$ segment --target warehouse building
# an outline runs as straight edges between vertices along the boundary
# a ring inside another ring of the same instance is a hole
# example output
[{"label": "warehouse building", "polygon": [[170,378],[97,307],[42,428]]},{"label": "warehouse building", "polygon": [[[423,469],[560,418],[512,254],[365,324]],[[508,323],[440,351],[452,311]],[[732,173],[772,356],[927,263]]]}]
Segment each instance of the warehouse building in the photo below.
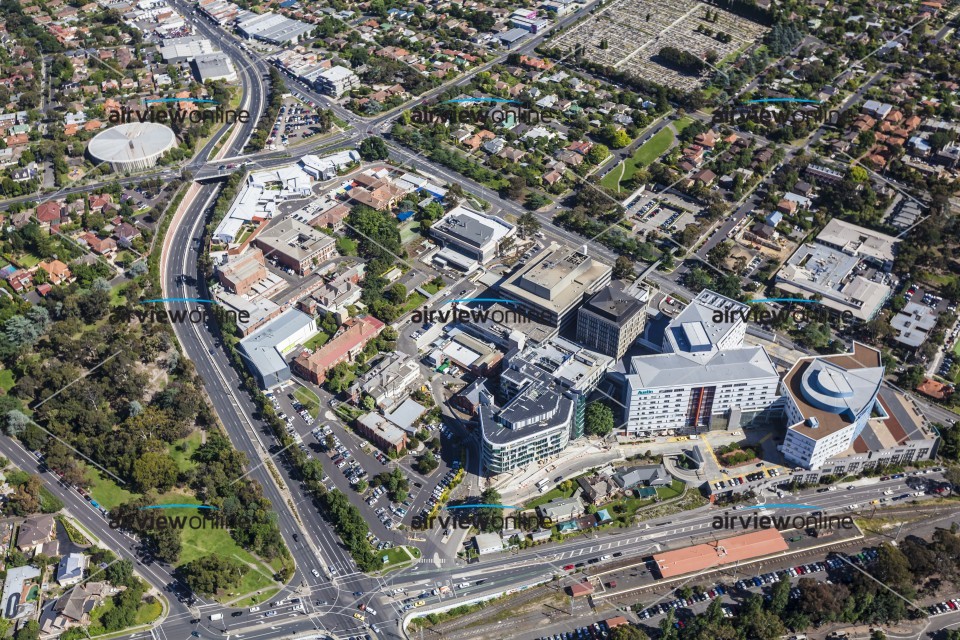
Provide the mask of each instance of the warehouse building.
[{"label": "warehouse building", "polygon": [[289,309],[251,335],[240,341],[239,346],[248,368],[256,378],[261,389],[269,389],[290,379],[292,372],[284,357],[284,353],[292,347],[307,341],[317,333],[316,319],[295,309]]}]

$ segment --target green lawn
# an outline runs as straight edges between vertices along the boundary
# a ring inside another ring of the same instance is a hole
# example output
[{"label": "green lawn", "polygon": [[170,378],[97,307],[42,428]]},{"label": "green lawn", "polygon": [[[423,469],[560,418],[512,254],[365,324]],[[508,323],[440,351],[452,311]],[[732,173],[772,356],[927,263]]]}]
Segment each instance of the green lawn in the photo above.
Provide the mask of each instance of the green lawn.
[{"label": "green lawn", "polygon": [[152,604],[144,603],[138,608],[135,620],[135,624],[138,625],[147,624],[159,618],[162,612],[162,606],[160,602],[155,600]]},{"label": "green lawn", "polygon": [[120,505],[137,498],[138,494],[132,492],[125,489],[110,477],[104,475],[95,469],[87,467],[87,477],[90,482],[90,494],[100,505],[109,510],[113,509]]},{"label": "green lawn", "polygon": [[688,116],[684,116],[674,122],[674,126],[678,133],[682,133],[685,128],[694,122],[693,118]]},{"label": "green lawn", "polygon": [[317,394],[308,388],[299,385],[294,392],[294,397],[306,407],[311,416],[315,419],[319,417],[320,409],[320,400]]},{"label": "green lawn", "polygon": [[37,257],[31,254],[24,254],[17,256],[16,260],[21,268],[30,269],[36,266],[40,262],[40,258]]},{"label": "green lawn", "polygon": [[557,487],[535,498],[524,505],[527,510],[547,503],[554,499],[571,497],[575,491],[578,485],[574,482],[572,488],[568,491],[564,491]]},{"label": "green lawn", "polygon": [[336,242],[337,249],[340,254],[344,256],[356,256],[358,244],[355,240],[345,237],[339,237]]},{"label": "green lawn", "polygon": [[9,392],[12,387],[15,383],[15,377],[12,371],[8,369],[0,370],[0,386],[5,392]]},{"label": "green lawn", "polygon": [[[181,566],[193,560],[206,555],[215,554],[233,559],[261,569],[257,571],[252,567],[244,577],[240,587],[232,593],[233,596],[258,590],[274,584],[271,578],[272,568],[262,563],[235,542],[227,529],[210,527],[194,529],[187,527],[181,531],[182,551],[177,566]],[[158,499],[158,504],[201,504],[198,499],[191,495],[170,492]],[[182,515],[190,516],[198,514],[197,510],[190,508],[164,509],[164,515],[171,517]],[[229,598],[230,593],[224,597]]]},{"label": "green lawn", "polygon": [[679,496],[683,491],[684,483],[678,480],[674,479],[670,487],[661,487],[657,489],[657,494],[661,500],[667,500]]},{"label": "green lawn", "polygon": [[432,295],[434,295],[440,291],[442,287],[432,283],[431,281],[426,284],[420,287]]},{"label": "green lawn", "polygon": [[169,448],[169,454],[176,463],[179,470],[182,472],[189,470],[194,464],[191,458],[201,444],[201,435],[200,431],[195,431],[185,438],[180,440],[173,446]]},{"label": "green lawn", "polygon": [[625,180],[630,179],[635,171],[652,163],[664,153],[670,146],[674,139],[674,133],[668,128],[664,128],[636,150],[634,154],[607,174],[601,181],[602,186],[619,192],[621,176]]},{"label": "green lawn", "polygon": [[330,339],[330,335],[326,333],[321,331],[314,336],[303,345],[304,347],[309,349],[314,350],[322,346]]},{"label": "green lawn", "polygon": [[399,316],[401,317],[405,314],[417,308],[425,302],[426,298],[420,293],[415,292],[409,296],[403,306],[401,307]]}]

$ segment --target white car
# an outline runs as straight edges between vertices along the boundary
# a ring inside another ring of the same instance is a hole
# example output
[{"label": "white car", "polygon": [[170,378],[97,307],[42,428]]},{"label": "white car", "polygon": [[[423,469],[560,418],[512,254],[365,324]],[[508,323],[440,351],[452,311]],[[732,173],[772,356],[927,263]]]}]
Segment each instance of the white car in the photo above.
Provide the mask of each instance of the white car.
[{"label": "white car", "polygon": [[320,576],[320,574],[318,570],[314,569],[312,571],[313,576],[317,578],[321,577]]},{"label": "white car", "polygon": [[254,613],[260,611],[260,607],[258,606],[253,606],[255,607],[251,607],[249,610],[250,613]]},{"label": "white car", "polygon": [[463,582],[461,583],[456,585],[456,588],[461,589],[466,588],[470,586],[470,582]]}]

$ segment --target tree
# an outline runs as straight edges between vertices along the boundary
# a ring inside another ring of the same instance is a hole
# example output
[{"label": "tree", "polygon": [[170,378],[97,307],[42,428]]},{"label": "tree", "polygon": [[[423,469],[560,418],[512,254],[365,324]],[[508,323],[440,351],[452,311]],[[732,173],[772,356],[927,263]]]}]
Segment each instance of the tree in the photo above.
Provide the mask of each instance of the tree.
[{"label": "tree", "polygon": [[525,240],[530,235],[535,234],[540,228],[540,222],[532,212],[524,212],[519,218],[517,222],[517,226],[521,235]]},{"label": "tree", "polygon": [[526,186],[526,182],[521,176],[511,176],[508,181],[508,185],[502,189],[502,195],[513,200],[519,200],[523,194]]},{"label": "tree", "polygon": [[249,569],[246,565],[228,556],[224,556],[211,554],[198,558],[183,565],[179,571],[183,580],[192,591],[206,595],[215,595],[224,590],[238,586]]},{"label": "tree", "polygon": [[356,484],[355,488],[358,493],[363,493],[367,489],[368,485],[367,481],[361,478]]},{"label": "tree", "polygon": [[38,640],[40,633],[40,626],[38,622],[34,620],[29,620],[15,635],[13,640]]},{"label": "tree", "polygon": [[341,393],[348,388],[353,376],[352,372],[348,363],[344,361],[339,363],[327,371],[326,378],[326,384],[330,391],[334,393]]},{"label": "tree", "polygon": [[950,483],[952,492],[960,492],[960,466],[953,465],[946,468],[944,475],[945,480]]},{"label": "tree", "polygon": [[610,640],[649,640],[648,635],[642,630],[632,624],[625,624],[614,628],[610,634]]},{"label": "tree", "polygon": [[588,161],[595,165],[599,164],[608,158],[610,154],[609,149],[606,145],[597,143],[593,145],[587,156]]},{"label": "tree", "polygon": [[593,402],[588,405],[585,416],[585,429],[587,434],[596,436],[605,437],[614,429],[614,417],[612,409],[602,402]]},{"label": "tree", "polygon": [[371,161],[386,160],[389,156],[389,150],[382,138],[375,136],[371,136],[364,139],[359,146],[359,153],[364,160]]},{"label": "tree", "polygon": [[422,475],[427,475],[438,467],[439,463],[431,451],[426,451],[418,460],[415,466],[416,470]]},{"label": "tree", "polygon": [[29,418],[19,410],[14,409],[7,412],[5,423],[5,431],[7,434],[15,437],[20,435],[23,431],[31,422]]},{"label": "tree", "polygon": [[535,191],[528,194],[524,202],[524,207],[530,211],[535,211],[544,207],[550,204],[551,200],[541,193]]},{"label": "tree", "polygon": [[[503,517],[503,509],[498,507],[482,507],[477,510],[478,518],[486,523],[485,531],[492,531],[497,529],[495,520]],[[483,504],[500,504],[502,499],[498,491],[492,488],[488,488],[481,494],[480,501]]]},{"label": "tree", "polygon": [[609,125],[604,130],[604,136],[610,148],[615,149],[620,149],[629,145],[631,141],[629,134],[622,128],[616,127]]},{"label": "tree", "polygon": [[154,489],[161,493],[168,491],[176,483],[178,471],[176,464],[168,454],[159,452],[145,452],[133,463],[132,478],[139,492],[144,493],[149,490]]},{"label": "tree", "polygon": [[634,262],[625,256],[618,256],[613,267],[613,278],[622,280],[631,278],[634,274]]},{"label": "tree", "polygon": [[35,475],[29,475],[26,480],[17,486],[13,494],[9,497],[7,505],[8,511],[14,515],[21,516],[25,516],[37,513],[41,510],[40,495],[41,482],[39,477]]}]

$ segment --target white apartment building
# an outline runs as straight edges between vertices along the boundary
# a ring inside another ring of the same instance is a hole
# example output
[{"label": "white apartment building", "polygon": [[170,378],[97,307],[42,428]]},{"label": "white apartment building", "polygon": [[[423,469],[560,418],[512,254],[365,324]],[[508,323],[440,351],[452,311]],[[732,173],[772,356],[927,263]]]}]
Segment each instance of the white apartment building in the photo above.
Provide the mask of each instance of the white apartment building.
[{"label": "white apartment building", "polygon": [[829,459],[848,451],[867,426],[875,410],[884,417],[888,417],[877,400],[883,381],[884,370],[879,350],[856,342],[852,353],[829,356],[804,358],[797,362],[783,380],[782,389],[784,395],[788,429],[781,451],[788,461],[806,469],[817,469]]},{"label": "white apartment building", "polygon": [[771,360],[762,347],[743,347],[746,325],[739,313],[747,311],[747,305],[705,289],[666,328],[662,342],[662,354],[632,357],[626,380],[627,432],[635,434],[673,432],[692,433],[708,430],[717,418],[729,418],[730,428],[738,426],[741,419],[756,415],[773,405],[779,398],[779,376]]},{"label": "white apartment building", "polygon": [[328,95],[338,98],[351,89],[360,85],[360,78],[352,71],[344,67],[338,65],[319,73],[314,80],[315,87],[320,91]]}]

